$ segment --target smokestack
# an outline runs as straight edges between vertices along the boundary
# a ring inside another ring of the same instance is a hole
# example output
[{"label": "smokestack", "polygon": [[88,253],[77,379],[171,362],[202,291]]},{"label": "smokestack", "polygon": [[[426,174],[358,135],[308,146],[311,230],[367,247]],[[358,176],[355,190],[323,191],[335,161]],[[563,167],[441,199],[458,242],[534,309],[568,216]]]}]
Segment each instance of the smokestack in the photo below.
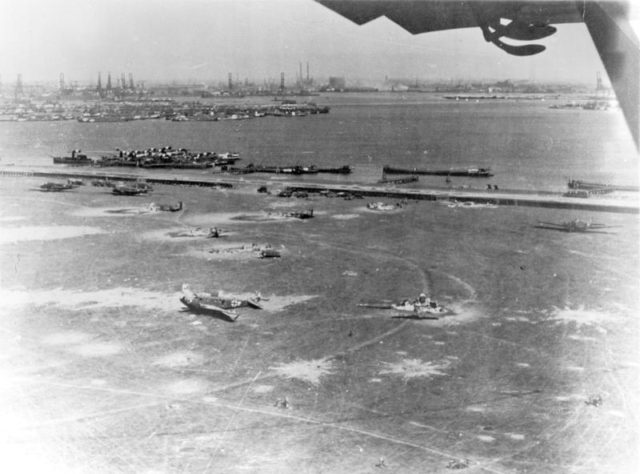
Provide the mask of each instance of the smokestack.
[{"label": "smokestack", "polygon": [[17,78],[15,90],[15,96],[16,98],[22,95],[23,94],[23,90],[22,75],[20,72],[17,76]]}]

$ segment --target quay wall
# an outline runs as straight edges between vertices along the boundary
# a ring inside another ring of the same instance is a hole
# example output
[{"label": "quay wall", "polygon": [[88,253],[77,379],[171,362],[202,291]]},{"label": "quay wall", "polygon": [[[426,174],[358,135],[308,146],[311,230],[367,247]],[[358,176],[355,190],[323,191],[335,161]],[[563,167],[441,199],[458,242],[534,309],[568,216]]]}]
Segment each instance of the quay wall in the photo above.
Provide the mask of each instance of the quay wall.
[{"label": "quay wall", "polygon": [[408,199],[434,201],[446,201],[454,200],[460,202],[472,202],[484,204],[494,204],[508,206],[553,208],[586,211],[607,212],[633,214],[640,214],[640,202],[630,203],[617,202],[612,200],[591,200],[583,198],[571,198],[556,194],[547,193],[539,195],[522,195],[518,193],[498,193],[478,191],[441,191],[418,189],[405,190],[399,189],[377,189],[373,187],[337,186],[315,185],[289,185],[288,188],[294,191],[299,191],[316,193],[321,191],[340,192],[347,192],[372,197],[384,197],[394,199]]},{"label": "quay wall", "polygon": [[[357,194],[362,196],[433,201],[444,201],[453,200],[461,202],[472,202],[507,206],[552,208],[574,210],[634,214],[640,214],[640,201],[618,201],[611,199],[565,197],[558,193],[541,192],[537,194],[513,192],[484,191],[480,190],[404,189],[386,186],[376,185],[305,183],[290,181],[276,183],[293,191],[302,191],[310,193],[328,192]],[[134,175],[128,174],[66,170],[0,168],[0,177],[36,177],[65,179],[70,178],[93,179],[107,179],[117,181],[134,181],[140,179],[155,184],[232,188],[237,185],[266,184],[264,179],[251,180],[245,178],[241,181],[232,177],[221,178],[201,178],[177,177],[170,175],[146,174]]]},{"label": "quay wall", "polygon": [[141,179],[149,183],[158,184],[199,186],[204,187],[220,187],[229,188],[234,187],[232,183],[221,181],[212,181],[184,178],[158,177],[154,177],[139,175],[111,174],[107,173],[91,173],[60,171],[38,171],[12,170],[0,169],[0,176],[7,177],[36,177],[60,179],[76,178],[79,179],[107,179],[115,181],[135,181]]}]

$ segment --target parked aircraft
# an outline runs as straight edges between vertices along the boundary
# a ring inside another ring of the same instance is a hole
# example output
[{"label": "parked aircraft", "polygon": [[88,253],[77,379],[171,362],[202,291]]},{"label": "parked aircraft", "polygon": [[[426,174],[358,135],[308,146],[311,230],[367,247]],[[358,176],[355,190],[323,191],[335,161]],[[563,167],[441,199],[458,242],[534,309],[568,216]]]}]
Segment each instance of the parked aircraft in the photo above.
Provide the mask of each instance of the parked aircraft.
[{"label": "parked aircraft", "polygon": [[545,229],[562,231],[567,232],[586,232],[607,233],[602,231],[605,229],[611,228],[617,226],[609,226],[604,224],[576,219],[572,220],[559,223],[539,221],[537,227]]}]

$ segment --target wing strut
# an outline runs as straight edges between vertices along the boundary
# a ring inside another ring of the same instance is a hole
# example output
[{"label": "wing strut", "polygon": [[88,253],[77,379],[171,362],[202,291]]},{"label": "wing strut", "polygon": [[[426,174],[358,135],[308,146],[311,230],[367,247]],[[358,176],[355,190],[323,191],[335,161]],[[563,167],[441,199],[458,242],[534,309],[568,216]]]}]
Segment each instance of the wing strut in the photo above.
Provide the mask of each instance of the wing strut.
[{"label": "wing strut", "polygon": [[626,14],[619,5],[602,2],[589,2],[581,5],[583,18],[612,84],[637,148],[640,148],[640,46],[637,38],[626,18]]}]

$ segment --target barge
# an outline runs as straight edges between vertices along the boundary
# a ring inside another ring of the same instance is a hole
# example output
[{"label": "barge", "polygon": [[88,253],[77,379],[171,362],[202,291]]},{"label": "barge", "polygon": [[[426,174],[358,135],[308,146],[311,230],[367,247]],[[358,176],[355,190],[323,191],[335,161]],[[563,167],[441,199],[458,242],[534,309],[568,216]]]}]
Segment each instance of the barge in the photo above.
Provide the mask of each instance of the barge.
[{"label": "barge", "polygon": [[329,168],[319,168],[315,165],[307,166],[296,165],[288,166],[267,166],[250,164],[243,168],[232,167],[227,169],[227,171],[236,174],[262,173],[285,174],[299,175],[308,174],[328,173],[339,174],[348,174],[352,172],[352,168],[347,165],[341,167]]},{"label": "barge", "polygon": [[589,182],[578,180],[569,180],[568,183],[568,188],[572,190],[582,190],[594,192],[598,193],[607,192],[619,191],[628,192],[640,192],[640,186],[625,186],[605,184]]},{"label": "barge", "polygon": [[383,174],[398,174],[421,175],[450,176],[465,177],[493,177],[490,168],[463,168],[440,170],[433,170],[423,169],[423,170],[415,168],[411,169],[397,168],[386,165],[383,168]]}]

